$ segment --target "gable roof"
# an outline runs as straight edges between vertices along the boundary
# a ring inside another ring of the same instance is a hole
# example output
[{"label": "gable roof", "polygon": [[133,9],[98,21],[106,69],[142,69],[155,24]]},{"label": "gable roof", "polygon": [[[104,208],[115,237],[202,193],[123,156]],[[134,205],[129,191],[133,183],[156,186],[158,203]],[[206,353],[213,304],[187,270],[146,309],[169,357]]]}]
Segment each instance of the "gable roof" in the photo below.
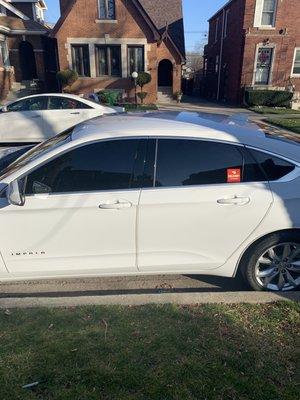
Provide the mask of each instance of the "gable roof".
[{"label": "gable roof", "polygon": [[[182,0],[132,0],[133,3],[138,9],[145,21],[148,25],[152,32],[156,41],[163,40],[167,37],[180,56],[183,62],[185,59],[184,29],[183,25]],[[51,35],[53,38],[61,27],[75,4],[79,0],[69,0],[68,6],[66,8],[52,30]],[[156,11],[161,11],[162,1],[168,4],[169,7],[163,6],[163,12],[160,13]],[[178,2],[178,6],[179,7],[174,7],[174,2]],[[169,12],[174,8],[176,8],[176,12]]]},{"label": "gable roof", "polygon": [[162,36],[168,29],[168,34],[171,39],[178,49],[182,57],[185,59],[185,49],[184,30],[183,15],[182,4],[182,0],[138,0],[151,19]]},{"label": "gable roof", "polygon": [[46,27],[33,20],[27,19],[25,20],[20,18],[7,16],[0,16],[0,31],[4,33],[19,34],[45,34],[49,31]]}]

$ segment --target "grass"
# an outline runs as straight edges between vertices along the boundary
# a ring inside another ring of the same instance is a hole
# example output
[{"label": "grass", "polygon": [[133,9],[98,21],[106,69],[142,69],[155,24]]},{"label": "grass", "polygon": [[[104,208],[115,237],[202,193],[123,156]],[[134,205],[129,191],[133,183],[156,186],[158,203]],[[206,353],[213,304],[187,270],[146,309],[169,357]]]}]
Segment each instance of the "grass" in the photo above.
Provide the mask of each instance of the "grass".
[{"label": "grass", "polygon": [[131,103],[127,103],[123,105],[125,107],[125,111],[128,112],[128,111],[133,112],[147,111],[149,110],[151,111],[158,110],[158,107],[154,104],[143,104],[145,105],[138,104],[137,108],[136,105]]},{"label": "grass", "polygon": [[258,107],[251,107],[249,108],[250,110],[260,114],[270,114],[283,115],[296,114],[300,114],[300,111],[286,108],[265,107],[260,107],[256,106]]},{"label": "grass", "polygon": [[300,116],[299,118],[295,118],[293,119],[289,118],[277,119],[271,119],[271,118],[264,120],[267,122],[271,124],[291,131],[296,133],[300,134]]},{"label": "grass", "polygon": [[[91,307],[64,309],[13,310],[10,315],[0,314],[0,400],[51,400],[194,400],[198,399],[217,400],[295,400],[299,394],[299,351],[300,305],[295,303],[279,303],[271,305],[211,305],[188,307],[168,306],[120,307]],[[42,382],[33,389],[23,389],[22,385],[37,381]]]}]

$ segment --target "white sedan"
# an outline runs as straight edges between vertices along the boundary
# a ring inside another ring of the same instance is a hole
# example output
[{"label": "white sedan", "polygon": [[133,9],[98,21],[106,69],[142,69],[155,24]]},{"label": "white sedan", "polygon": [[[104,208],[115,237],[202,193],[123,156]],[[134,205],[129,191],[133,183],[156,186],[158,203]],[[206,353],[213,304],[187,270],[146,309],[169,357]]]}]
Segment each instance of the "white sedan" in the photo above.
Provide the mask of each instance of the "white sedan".
[{"label": "white sedan", "polygon": [[59,135],[30,150],[0,174],[0,281],[27,279],[143,274],[205,274],[233,277],[240,271],[252,289],[263,290],[287,291],[300,286],[300,145],[265,136],[262,132],[234,125],[220,124],[218,130],[190,123],[142,117],[117,116],[96,119],[80,124],[71,132]]},{"label": "white sedan", "polygon": [[3,106],[0,110],[0,147],[2,143],[35,143],[43,141],[69,128],[73,127],[77,124],[86,120],[106,114],[110,114],[123,111],[121,107],[107,107],[90,100],[69,94],[42,94],[25,97],[21,99]]}]

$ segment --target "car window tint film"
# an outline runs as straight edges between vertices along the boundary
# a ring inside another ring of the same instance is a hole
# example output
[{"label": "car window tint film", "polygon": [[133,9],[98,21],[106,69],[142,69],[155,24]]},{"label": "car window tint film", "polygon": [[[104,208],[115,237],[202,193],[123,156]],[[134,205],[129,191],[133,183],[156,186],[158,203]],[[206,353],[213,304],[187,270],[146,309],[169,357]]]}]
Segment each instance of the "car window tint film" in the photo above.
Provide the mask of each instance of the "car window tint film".
[{"label": "car window tint film", "polygon": [[84,192],[107,190],[118,190],[135,188],[137,179],[138,169],[135,173],[135,165],[138,155],[140,140],[116,140],[112,141],[106,141],[90,144],[71,150],[32,172],[28,177],[26,188],[26,194],[51,193],[61,193]]},{"label": "car window tint film", "polygon": [[283,177],[291,172],[295,169],[295,165],[292,164],[278,157],[259,151],[250,149],[252,150],[249,150],[255,159],[264,171],[269,181],[277,180]]},{"label": "car window tint film", "polygon": [[156,187],[162,187],[183,186],[209,184],[217,184],[228,183],[230,174],[236,174],[237,178],[236,182],[242,180],[243,168],[243,155],[237,146],[214,142],[197,140],[171,139],[160,139],[158,145],[157,156],[156,179]]}]

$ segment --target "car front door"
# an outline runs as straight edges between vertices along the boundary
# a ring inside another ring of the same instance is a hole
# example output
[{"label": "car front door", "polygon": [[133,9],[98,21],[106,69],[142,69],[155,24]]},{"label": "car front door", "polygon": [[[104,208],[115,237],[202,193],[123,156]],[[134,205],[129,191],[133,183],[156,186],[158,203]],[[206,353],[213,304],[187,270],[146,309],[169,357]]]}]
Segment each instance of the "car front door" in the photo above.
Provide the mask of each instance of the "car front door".
[{"label": "car front door", "polygon": [[138,267],[141,272],[204,272],[221,266],[242,243],[258,226],[266,214],[272,202],[272,195],[265,177],[259,167],[242,146],[198,140],[174,139],[158,139],[152,146],[157,155],[154,165],[155,187],[142,190],[139,209],[138,242]]},{"label": "car front door", "polygon": [[37,97],[33,97],[17,101],[7,106],[7,112],[0,112],[0,142],[10,143],[29,142],[39,142],[43,140],[44,136],[44,124],[43,113],[47,104],[47,98],[44,96],[39,96]]},{"label": "car front door", "polygon": [[146,140],[126,139],[105,141],[89,144],[70,150],[31,172],[27,177],[25,206],[21,207],[10,205],[0,206],[1,221],[5,227],[5,235],[1,236],[0,250],[10,274],[17,277],[60,276],[108,274],[137,272],[136,259],[136,229],[137,207],[140,194],[139,181],[143,164],[143,156]]},{"label": "car front door", "polygon": [[95,109],[84,103],[76,100],[72,98],[55,96],[49,96],[47,109],[44,113],[45,133],[45,138],[49,138],[70,128],[85,120],[92,118],[98,115]]}]

